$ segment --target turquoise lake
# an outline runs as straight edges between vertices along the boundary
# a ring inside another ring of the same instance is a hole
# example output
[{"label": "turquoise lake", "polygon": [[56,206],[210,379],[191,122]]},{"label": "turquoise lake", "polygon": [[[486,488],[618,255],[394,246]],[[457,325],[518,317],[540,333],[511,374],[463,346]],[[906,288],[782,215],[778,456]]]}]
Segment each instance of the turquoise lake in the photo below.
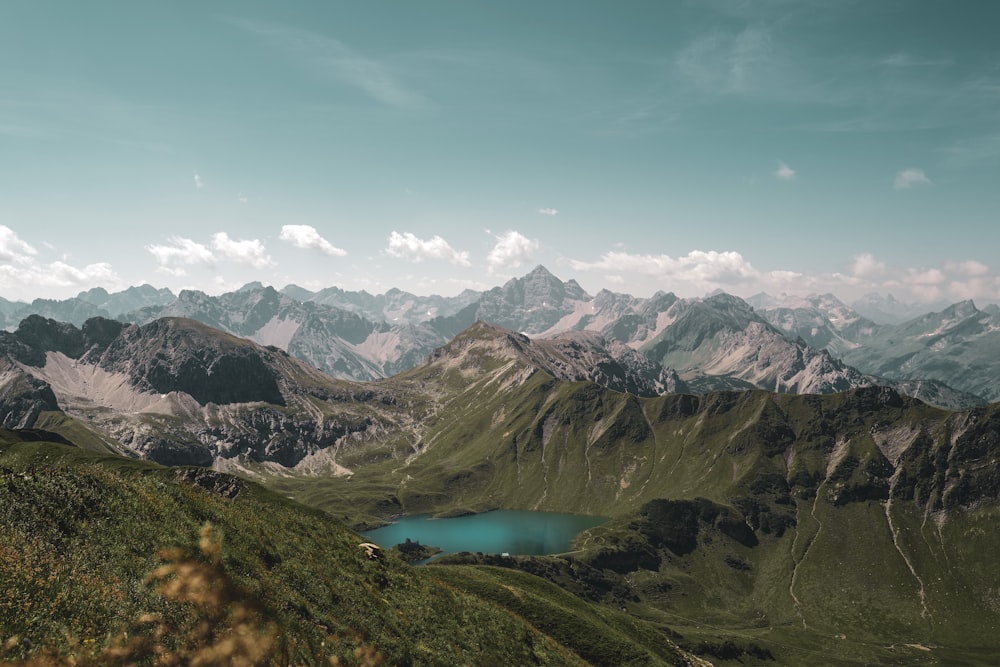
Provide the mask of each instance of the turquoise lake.
[{"label": "turquoise lake", "polygon": [[385,548],[404,542],[408,538],[412,541],[441,548],[444,554],[463,551],[489,553],[508,553],[512,555],[540,555],[561,553],[569,550],[571,541],[582,531],[604,523],[607,519],[602,517],[519,510],[497,510],[484,513],[457,517],[436,519],[428,515],[417,515],[401,518],[395,523],[362,533],[369,540]]}]

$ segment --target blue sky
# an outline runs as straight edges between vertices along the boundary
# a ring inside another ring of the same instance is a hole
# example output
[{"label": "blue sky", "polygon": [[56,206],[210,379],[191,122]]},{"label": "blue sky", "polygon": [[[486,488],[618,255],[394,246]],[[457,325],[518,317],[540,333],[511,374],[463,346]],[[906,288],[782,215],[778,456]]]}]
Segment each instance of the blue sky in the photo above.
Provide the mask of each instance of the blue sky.
[{"label": "blue sky", "polygon": [[1000,40],[1000,5],[994,2],[769,0],[595,1],[186,2],[9,0],[0,5],[0,296],[10,299],[63,298],[98,284],[114,291],[138,283],[219,293],[256,279],[266,284],[447,294],[492,287],[539,264],[595,293],[602,287],[646,296],[659,289],[696,297],[718,288],[737,295],[832,292],[848,300],[874,290],[911,301],[1000,300]]}]

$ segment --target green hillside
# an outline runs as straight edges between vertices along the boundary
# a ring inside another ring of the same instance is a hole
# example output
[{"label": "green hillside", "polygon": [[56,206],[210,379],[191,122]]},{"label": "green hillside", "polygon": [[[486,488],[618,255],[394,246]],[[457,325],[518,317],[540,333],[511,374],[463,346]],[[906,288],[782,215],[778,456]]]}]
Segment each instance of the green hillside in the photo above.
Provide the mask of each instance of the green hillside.
[{"label": "green hillside", "polygon": [[[11,658],[31,655],[41,646],[108,647],[117,634],[152,612],[176,640],[198,615],[147,579],[164,564],[192,561],[214,569],[248,611],[219,625],[240,627],[241,618],[264,619],[254,631],[274,639],[275,660],[323,661],[327,650],[350,659],[354,645],[373,646],[393,664],[524,664],[582,660],[597,664],[683,664],[678,647],[718,664],[989,665],[1000,663],[1000,532],[1000,404],[958,412],[935,408],[879,386],[826,395],[796,395],[751,391],[639,398],[590,383],[559,381],[526,358],[523,338],[485,324],[468,328],[420,367],[379,383],[292,382],[282,368],[290,363],[266,350],[290,397],[285,407],[256,403],[206,407],[195,422],[79,402],[73,411],[40,410],[36,423],[87,450],[29,442],[29,435],[8,433],[2,459],[5,585],[11,592],[2,628]],[[372,526],[402,514],[479,512],[501,508],[587,513],[611,519],[582,535],[567,555],[513,558],[458,553],[426,568],[407,569],[392,556],[371,560],[345,525]],[[169,451],[244,442],[214,462],[263,482],[264,487],[199,468],[166,468],[113,456],[116,423],[143,422],[142,441]],[[221,559],[193,548],[206,523],[222,544]],[[261,458],[272,447],[288,457]]]},{"label": "green hillside", "polygon": [[[591,643],[606,636],[621,645],[624,615],[590,604],[587,638],[568,636],[558,627],[540,630],[524,615],[495,601],[494,589],[517,590],[501,582],[482,587],[482,594],[466,593],[430,568],[414,569],[390,555],[364,547],[359,537],[325,513],[299,505],[251,483],[203,469],[171,468],[94,453],[47,441],[59,438],[43,432],[1,431],[0,442],[0,661],[34,660],[40,664],[192,664],[214,651],[210,664],[318,664],[378,664],[448,665],[461,664],[581,665]],[[688,659],[663,637],[649,636],[650,648],[639,641],[629,657],[632,665],[688,664]],[[562,600],[541,595],[540,604],[558,607]]]},{"label": "green hillside", "polygon": [[[684,645],[717,661],[774,659],[780,664],[809,664],[821,655],[835,664],[994,664],[1000,655],[1000,568],[994,567],[1000,539],[995,527],[1000,514],[1000,406],[957,413],[930,407],[886,389],[872,388],[825,396],[776,395],[758,391],[641,399],[586,383],[560,383],[540,371],[512,379],[519,369],[495,369],[486,374],[464,376],[464,389],[424,424],[423,439],[409,456],[378,457],[372,448],[354,451],[351,478],[275,480],[276,487],[364,524],[373,514],[531,509],[601,514],[614,520],[591,531],[562,564],[539,566],[536,558],[498,564],[537,572],[572,591],[586,590],[581,567],[602,573],[621,594],[594,594],[595,599],[681,633]],[[489,559],[464,557],[448,562],[490,563]]]}]

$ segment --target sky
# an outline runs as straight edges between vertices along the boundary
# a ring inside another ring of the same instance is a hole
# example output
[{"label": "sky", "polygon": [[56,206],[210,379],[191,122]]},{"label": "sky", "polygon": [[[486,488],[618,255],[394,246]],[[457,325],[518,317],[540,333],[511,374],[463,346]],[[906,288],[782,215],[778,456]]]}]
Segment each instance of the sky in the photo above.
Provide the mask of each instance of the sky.
[{"label": "sky", "polygon": [[497,286],[540,265],[593,294],[603,288],[645,297],[659,290],[695,297],[720,289],[736,295],[834,293],[847,302],[873,290],[908,302],[998,301],[1000,291],[1000,2],[804,0],[504,0],[267,1],[5,0],[0,5],[0,296],[10,300],[69,297],[97,285],[114,292],[136,283],[219,294],[253,280],[272,285],[449,295]]}]

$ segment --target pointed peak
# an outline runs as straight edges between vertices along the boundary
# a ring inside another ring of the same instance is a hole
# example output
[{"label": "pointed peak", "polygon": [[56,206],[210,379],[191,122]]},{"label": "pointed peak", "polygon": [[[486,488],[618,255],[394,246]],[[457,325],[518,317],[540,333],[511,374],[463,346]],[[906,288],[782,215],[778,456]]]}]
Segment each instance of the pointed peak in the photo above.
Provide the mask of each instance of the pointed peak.
[{"label": "pointed peak", "polygon": [[971,298],[955,303],[945,309],[944,313],[945,313],[951,316],[963,317],[967,317],[979,312]]},{"label": "pointed peak", "polygon": [[553,274],[545,267],[541,264],[539,264],[524,277],[548,277],[555,278],[557,277]]}]

